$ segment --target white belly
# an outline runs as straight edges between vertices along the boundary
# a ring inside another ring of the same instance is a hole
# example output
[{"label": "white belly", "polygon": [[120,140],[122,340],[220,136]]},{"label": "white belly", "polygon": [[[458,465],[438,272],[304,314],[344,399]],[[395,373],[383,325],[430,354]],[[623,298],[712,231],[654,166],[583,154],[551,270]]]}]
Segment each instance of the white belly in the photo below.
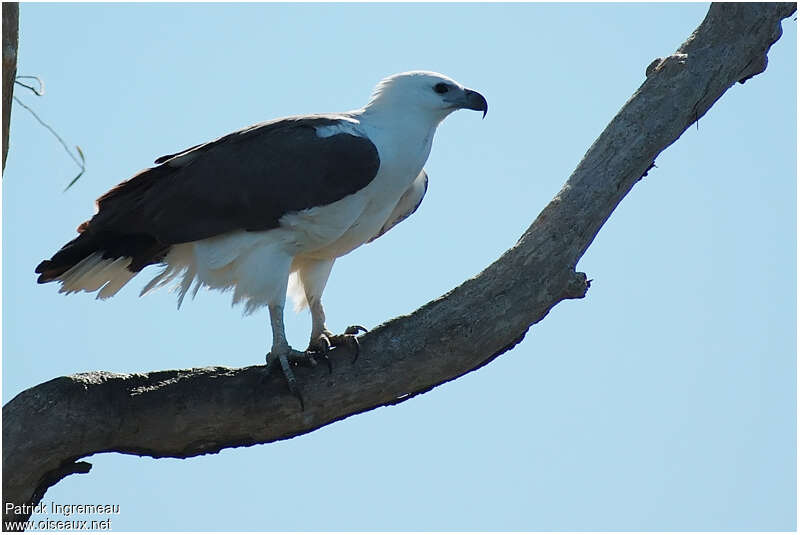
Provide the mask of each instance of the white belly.
[{"label": "white belly", "polygon": [[315,247],[310,247],[298,252],[297,256],[320,259],[335,258],[345,255],[368,241],[379,232],[392,210],[393,204],[383,204],[368,202],[361,212],[337,238],[324,243],[318,243]]},{"label": "white belly", "polygon": [[291,252],[292,256],[297,256],[323,259],[343,256],[368,241],[379,232],[405,191],[409,188],[419,171],[415,173],[409,172],[402,175],[379,172],[374,181],[362,190],[328,206],[312,208],[284,216],[280,219],[281,229],[290,231],[296,237],[295,248]]}]

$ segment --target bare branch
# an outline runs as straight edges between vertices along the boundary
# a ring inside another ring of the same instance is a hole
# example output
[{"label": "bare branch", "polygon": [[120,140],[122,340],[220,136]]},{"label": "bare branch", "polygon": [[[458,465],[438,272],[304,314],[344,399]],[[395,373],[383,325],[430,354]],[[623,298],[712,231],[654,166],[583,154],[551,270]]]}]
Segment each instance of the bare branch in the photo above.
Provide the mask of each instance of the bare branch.
[{"label": "bare branch", "polygon": [[[45,90],[44,82],[38,76],[30,75],[21,75],[15,77],[14,83],[28,89],[32,92],[37,96],[44,96]],[[39,87],[37,88],[27,84],[20,82],[21,79],[32,79],[37,81]]]},{"label": "bare branch", "polygon": [[[75,147],[78,156],[75,156],[61,136],[32,109],[24,103],[17,97],[17,96],[13,96],[13,100],[25,109],[44,127],[56,138],[70,157],[80,168],[80,172],[68,184],[64,189],[64,192],[71,187],[85,172],[85,158],[82,149],[78,146]],[[39,96],[43,94],[38,92],[32,87],[17,82],[18,84],[28,88]]]},{"label": "bare branch", "polygon": [[13,93],[13,86],[16,75],[17,61],[19,15],[19,6],[17,2],[8,2],[2,4],[2,44],[3,48],[2,55],[3,60],[2,71],[2,92],[3,96],[2,109],[2,167],[4,171],[7,156],[9,135],[11,107],[11,97]]},{"label": "bare branch", "polygon": [[[560,300],[584,297],[589,285],[585,276],[573,269],[619,202],[653,165],[656,157],[712,106],[728,88],[765,70],[767,50],[781,35],[780,21],[795,12],[795,4],[713,4],[703,22],[676,53],[650,66],[646,80],[596,140],[558,195],[549,203],[512,249],[478,275],[409,315],[395,318],[361,337],[361,358],[352,366],[347,358],[336,358],[331,376],[323,366],[297,372],[304,385],[305,412],[287,391],[279,374],[265,377],[262,365],[238,369],[220,367],[126,375],[98,372],[57,378],[22,392],[3,408],[3,491],[6,502],[35,504],[48,486],[73,470],[75,460],[97,452],[117,452],[158,457],[189,457],[231,447],[270,442],[295,436],[378,406],[399,403],[482,366],[519,343],[531,325],[541,320]],[[4,516],[8,521],[28,518],[24,514]]]}]

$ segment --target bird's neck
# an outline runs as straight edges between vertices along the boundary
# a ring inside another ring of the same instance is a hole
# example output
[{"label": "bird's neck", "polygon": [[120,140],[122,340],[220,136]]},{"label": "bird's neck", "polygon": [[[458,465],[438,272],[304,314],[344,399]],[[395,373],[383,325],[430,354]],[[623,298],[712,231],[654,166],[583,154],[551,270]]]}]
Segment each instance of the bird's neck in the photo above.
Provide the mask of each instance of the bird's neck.
[{"label": "bird's neck", "polygon": [[357,112],[357,119],[360,123],[361,128],[376,142],[381,157],[382,165],[392,166],[397,165],[405,169],[397,170],[399,174],[408,174],[412,181],[422,168],[428,158],[436,129],[440,121],[417,113],[398,113],[397,109],[392,110],[379,106],[370,106]]},{"label": "bird's neck", "polygon": [[392,106],[390,101],[375,101],[357,112],[359,116],[358,120],[365,126],[376,131],[380,131],[382,136],[391,136],[396,143],[428,144],[428,149],[436,129],[447,114],[440,116],[425,110],[408,109],[408,107]]},{"label": "bird's neck", "polygon": [[412,124],[425,129],[434,129],[454,110],[450,109],[435,110],[422,107],[411,106],[401,99],[393,98],[391,94],[383,94],[370,100],[366,106],[359,111],[363,116],[371,121],[389,123],[403,123]]}]

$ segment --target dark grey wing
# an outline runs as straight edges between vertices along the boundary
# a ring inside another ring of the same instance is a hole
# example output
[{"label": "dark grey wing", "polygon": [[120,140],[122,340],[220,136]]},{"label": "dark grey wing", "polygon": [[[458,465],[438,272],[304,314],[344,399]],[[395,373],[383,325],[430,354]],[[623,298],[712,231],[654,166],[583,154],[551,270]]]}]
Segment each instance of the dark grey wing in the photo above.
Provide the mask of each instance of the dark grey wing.
[{"label": "dark grey wing", "polygon": [[384,234],[415,212],[420,205],[427,190],[428,186],[428,177],[425,171],[422,170],[412,184],[403,194],[388,218],[377,234],[370,239],[367,243],[371,242]]},{"label": "dark grey wing", "polygon": [[179,156],[184,155],[204,146],[205,144],[198,144],[177,153],[162,156],[158,158],[153,162],[156,164],[161,164]]},{"label": "dark grey wing", "polygon": [[335,125],[339,118],[315,116],[307,118],[290,118],[263,124],[224,137],[216,141],[165,158],[160,166],[144,172],[153,174],[140,185],[129,184],[143,175],[122,184],[98,200],[98,213],[89,225],[101,223],[116,230],[149,234],[166,244],[193,241],[235,230],[265,230],[277,227],[284,214],[334,202],[365,187],[376,176],[380,163],[377,150],[369,139],[345,133],[324,137],[317,136],[315,127]]},{"label": "dark grey wing", "polygon": [[246,128],[236,131],[210,142],[198,144],[178,152],[158,157],[153,163],[158,164],[169,163],[171,167],[179,167],[195,157],[201,154],[212,146],[222,144],[233,139],[240,138],[271,128],[281,128],[286,123],[290,124],[294,122],[305,121],[312,123],[316,123],[327,124],[325,119],[335,120],[340,119],[340,116],[327,115],[313,115],[301,117],[289,117],[256,124]]},{"label": "dark grey wing", "polygon": [[51,259],[43,261],[36,269],[41,283],[53,280],[87,256],[98,252],[105,258],[131,257],[130,270],[137,271],[149,264],[160,262],[172,244],[198,240],[236,230],[265,230],[277,227],[284,214],[334,202],[363,188],[376,176],[380,163],[377,149],[369,139],[346,133],[318,137],[316,127],[333,126],[349,119],[345,116],[308,116],[282,119],[254,126],[228,135],[215,141],[157,159],[160,165],[143,171],[104,194],[97,201],[98,213],[78,227],[79,236],[62,247]]}]

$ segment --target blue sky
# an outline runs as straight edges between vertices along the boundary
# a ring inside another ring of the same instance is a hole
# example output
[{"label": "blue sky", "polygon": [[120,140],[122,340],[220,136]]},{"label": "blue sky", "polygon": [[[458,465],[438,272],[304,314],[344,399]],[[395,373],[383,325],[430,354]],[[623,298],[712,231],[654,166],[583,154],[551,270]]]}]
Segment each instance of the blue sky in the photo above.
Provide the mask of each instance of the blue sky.
[{"label": "blue sky", "polygon": [[[791,530],[796,526],[796,21],[788,20],[765,73],[730,90],[699,123],[665,151],[610,218],[578,266],[594,280],[586,299],[562,303],[530,330],[524,342],[488,366],[397,406],[371,411],[288,441],[184,460],[95,455],[91,474],[68,477],[45,495],[48,502],[120,504],[115,530]],[[243,319],[226,294],[204,292],[177,312],[174,295],[164,291],[139,299],[140,279],[109,301],[57,294],[57,286],[35,284],[34,266],[74,236],[75,226],[92,214],[94,198],[161,156],[278,115],[348,110],[364,105],[374,84],[388,74],[413,69],[438,70],[483,93],[489,101],[488,117],[461,111],[442,123],[426,167],[432,183],[419,212],[384,237],[338,261],[325,294],[329,325],[335,331],[355,322],[371,327],[420,306],[474,275],[511,246],[562,185],[596,137],[643,80],[646,65],[673,52],[703,19],[707,4],[491,4],[268,4],[22,4],[18,74],[42,76],[47,96],[18,95],[87,155],[87,172],[70,191],[61,192],[77,170],[55,140],[20,107],[13,107],[10,150],[3,185],[3,401],[49,378],[89,370],[132,372],[214,365],[243,366],[262,362],[270,340],[267,312]],[[307,314],[286,313],[289,342],[304,348],[311,324]]]}]

